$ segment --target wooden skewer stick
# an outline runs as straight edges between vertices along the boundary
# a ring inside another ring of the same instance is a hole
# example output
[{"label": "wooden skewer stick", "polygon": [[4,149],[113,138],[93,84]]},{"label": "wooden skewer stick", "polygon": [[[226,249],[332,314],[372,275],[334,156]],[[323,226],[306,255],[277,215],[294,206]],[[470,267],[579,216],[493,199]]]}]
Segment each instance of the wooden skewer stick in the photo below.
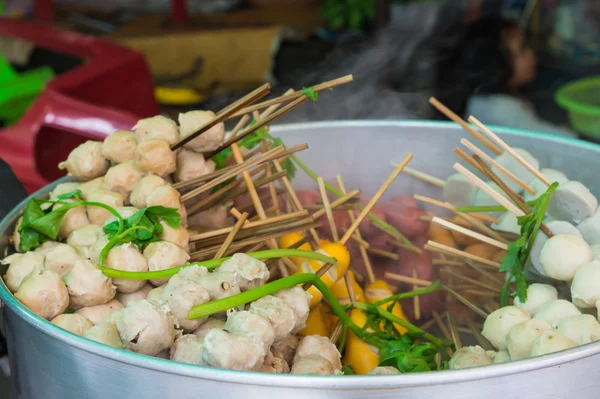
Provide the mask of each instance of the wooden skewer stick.
[{"label": "wooden skewer stick", "polygon": [[264,126],[268,125],[270,123],[274,120],[290,111],[294,108],[298,106],[308,99],[306,96],[300,98],[285,106],[271,115],[259,121],[254,125],[250,126],[239,134],[234,137],[230,138],[226,141],[217,149],[208,153],[204,158],[209,158],[215,155],[246,137]]},{"label": "wooden skewer stick", "polygon": [[[263,178],[257,179],[253,182],[255,187],[260,187],[264,185],[274,181],[282,178],[287,175],[287,171],[285,170]],[[226,202],[234,199],[240,195],[246,193],[249,187],[245,186],[244,187],[240,187],[233,190],[226,195],[220,199],[220,202]],[[275,189],[275,196],[279,195],[282,191]],[[272,195],[270,191],[265,197],[271,197]],[[261,201],[263,198],[261,195]]]},{"label": "wooden skewer stick", "polygon": [[[300,91],[297,91],[260,103],[254,105],[240,110],[238,113],[232,116],[237,116],[272,106],[273,105],[297,99],[306,95]],[[347,75],[342,77],[313,86],[312,87],[313,91],[318,92],[343,84],[350,82],[354,79],[352,75]]]},{"label": "wooden skewer stick", "polygon": [[[419,296],[415,296],[413,299],[414,313],[416,321],[421,319],[420,298]],[[412,277],[416,279],[417,279],[417,274],[416,269],[413,269],[412,273]],[[417,285],[413,285],[411,289],[415,290],[419,287]]]},{"label": "wooden skewer stick", "polygon": [[245,222],[248,216],[248,213],[243,213],[240,218],[233,227],[222,246],[215,255],[215,259],[221,258],[224,254],[229,248],[235,237]]},{"label": "wooden skewer stick", "polygon": [[526,191],[535,196],[536,192],[534,189],[503,166],[466,139],[464,138],[460,140],[461,144],[462,144],[489,164],[498,169],[500,172],[513,181]]},{"label": "wooden skewer stick", "polygon": [[476,313],[485,318],[487,318],[488,314],[483,310],[468,300],[451,288],[447,286],[443,285],[442,284],[442,288],[449,292],[452,296],[472,310]]},{"label": "wooden skewer stick", "polygon": [[522,216],[526,214],[518,208],[512,203],[482,180],[476,176],[471,172],[458,163],[454,163],[454,169],[456,170],[468,179],[472,181],[476,186],[489,195],[501,205],[516,216]]},{"label": "wooden skewer stick", "polygon": [[490,290],[490,291],[499,293],[501,292],[501,288],[495,287],[470,278],[466,276],[461,275],[452,271],[451,269],[447,268],[442,268],[441,271],[448,274],[452,275],[452,276],[476,286]]},{"label": "wooden skewer stick", "polygon": [[550,187],[551,182],[541,173],[536,169],[520,155],[511,147],[507,144],[474,116],[470,116],[468,120],[479,128],[483,132],[494,141],[507,152],[516,160],[520,163],[531,173],[546,185]]},{"label": "wooden skewer stick", "polygon": [[392,173],[380,188],[374,195],[351,225],[348,230],[341,239],[340,242],[343,246],[347,242],[350,237],[358,227],[360,223],[368,214],[375,204],[389,187],[395,179],[412,159],[414,154],[409,153],[401,163],[396,167]]},{"label": "wooden skewer stick", "polygon": [[443,253],[450,255],[464,258],[473,260],[479,263],[491,266],[497,269],[501,266],[499,263],[474,255],[468,253],[433,241],[429,240],[425,247],[426,250]]},{"label": "wooden skewer stick", "polygon": [[[275,186],[274,181],[270,181],[268,184],[269,191],[273,205],[275,208],[275,213],[276,215],[280,215],[281,213],[278,195],[277,194],[277,190]],[[266,166],[266,172],[267,178],[271,178],[273,176],[270,165],[268,163]],[[284,174],[285,175],[288,173]]]},{"label": "wooden skewer stick", "polygon": [[462,343],[457,329],[456,322],[451,312],[447,312],[446,315],[448,322],[449,327],[452,337],[452,339],[455,345],[456,349],[461,349],[462,347]]},{"label": "wooden skewer stick", "polygon": [[[423,181],[431,184],[435,186],[443,188],[446,185],[444,180],[423,172],[407,167],[404,168],[404,173],[410,176]],[[397,163],[392,162],[391,165],[395,167],[397,166]]]},{"label": "wooden skewer stick", "polygon": [[255,102],[266,95],[270,92],[270,84],[266,83],[261,86],[237,101],[221,110],[216,114],[214,118],[203,125],[195,132],[187,136],[182,138],[171,146],[171,150],[175,150],[192,140],[216,125],[224,121],[235,114],[236,112],[250,104]]},{"label": "wooden skewer stick", "polygon": [[[375,277],[370,259],[364,246],[359,246],[359,250],[367,271],[367,275],[370,283],[372,283],[375,281]],[[345,197],[347,195],[347,191],[344,183],[340,175],[337,175],[336,177],[340,190]],[[348,215],[351,223],[354,223],[356,218],[353,211],[348,211]],[[360,229],[356,229],[356,235],[360,238],[362,238],[360,231]]]},{"label": "wooden skewer stick", "polygon": [[[360,189],[356,189],[338,198],[332,202],[330,204],[331,208],[334,209],[343,204],[349,201],[360,194]],[[321,208],[312,214],[313,218],[317,219],[324,215],[325,213],[325,208],[323,207],[319,207]]]},{"label": "wooden skewer stick", "polygon": [[485,350],[494,350],[494,348],[492,344],[480,333],[479,329],[471,318],[467,318],[467,324],[472,333],[472,334],[477,340],[480,346]]},{"label": "wooden skewer stick", "polygon": [[[355,234],[354,234],[350,237],[362,247],[366,249],[367,249],[371,248],[370,244],[366,241],[360,236],[356,234],[356,231]],[[347,230],[348,229],[341,228],[340,229],[344,234]]]},{"label": "wooden skewer stick", "polygon": [[249,122],[250,118],[248,115],[244,115],[238,122],[235,126],[231,133],[231,136],[235,137],[248,122]]},{"label": "wooden skewer stick", "polygon": [[[438,206],[451,211],[457,214],[457,208],[453,205],[449,203],[436,200],[422,195],[414,194],[413,196],[416,200]],[[488,215],[474,213],[469,216],[493,223],[499,223],[500,221],[499,219],[488,216]]]},{"label": "wooden skewer stick", "polygon": [[[493,282],[494,282],[501,287],[502,286],[504,282],[499,278],[495,276],[491,273],[478,266],[476,263],[471,260],[466,259],[468,260],[465,260],[465,264],[478,272]],[[504,274],[497,273],[503,277],[504,277]]]},{"label": "wooden skewer stick", "polygon": [[484,176],[484,172],[478,164],[466,153],[461,149],[456,147],[453,151],[456,155],[475,169]]},{"label": "wooden skewer stick", "polygon": [[432,105],[439,111],[451,120],[459,124],[461,127],[472,135],[489,149],[498,155],[502,154],[502,150],[492,143],[480,133],[475,130],[460,117],[455,113],[436,99],[434,96],[429,99],[430,104]]},{"label": "wooden skewer stick", "polygon": [[442,259],[433,259],[432,261],[432,265],[433,265],[453,266],[458,267],[466,267],[465,262],[461,261]]},{"label": "wooden skewer stick", "polygon": [[423,330],[427,330],[433,326],[436,322],[434,318],[431,318],[431,319],[419,326],[419,328]]},{"label": "wooden skewer stick", "polygon": [[442,226],[448,229],[453,230],[476,239],[483,242],[491,245],[503,250],[508,250],[508,245],[504,243],[468,229],[453,223],[445,220],[438,217],[433,217],[432,222]]},{"label": "wooden skewer stick", "polygon": [[328,222],[332,233],[332,237],[335,242],[338,242],[340,238],[338,232],[333,215],[330,204],[322,177],[318,177],[317,181],[320,193],[323,203]]},{"label": "wooden skewer stick", "polygon": [[461,212],[455,212],[459,217],[469,223],[476,228],[481,232],[505,244],[508,244],[508,240],[500,234],[483,223],[474,217],[470,214],[466,214]]},{"label": "wooden skewer stick", "polygon": [[[319,269],[315,274],[319,277],[323,276],[323,275],[329,271],[329,269],[333,266],[331,263],[327,263],[322,266]],[[309,282],[304,284],[303,283],[302,287],[304,290],[308,290],[312,285],[313,284]]]},{"label": "wooden skewer stick", "polygon": [[369,248],[366,248],[367,252],[372,254],[394,260],[399,260],[399,255],[395,253],[371,247],[367,247]]},{"label": "wooden skewer stick", "polygon": [[452,340],[452,337],[449,330],[447,328],[441,317],[437,311],[433,311],[432,316],[433,314],[433,318],[444,336],[447,340]]},{"label": "wooden skewer stick", "polygon": [[388,279],[402,282],[418,286],[429,286],[433,283],[431,281],[419,279],[415,277],[411,277],[403,275],[386,272],[383,276]]}]

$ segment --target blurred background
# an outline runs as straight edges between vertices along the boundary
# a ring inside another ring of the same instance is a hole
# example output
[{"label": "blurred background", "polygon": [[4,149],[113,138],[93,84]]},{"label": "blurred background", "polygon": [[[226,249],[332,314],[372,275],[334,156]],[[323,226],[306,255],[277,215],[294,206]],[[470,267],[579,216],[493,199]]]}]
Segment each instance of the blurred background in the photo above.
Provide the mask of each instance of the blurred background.
[{"label": "blurred background", "polygon": [[427,101],[433,95],[462,117],[473,114],[486,123],[594,141],[600,140],[600,0],[186,0],[0,0],[0,157],[9,165],[29,193],[62,175],[56,166],[76,146],[89,138],[100,138],[117,129],[130,129],[137,119],[162,113],[176,119],[179,112],[194,109],[220,109],[262,83],[271,82],[274,95],[353,73],[355,81],[323,94],[323,101],[307,104],[281,118],[277,123],[343,119],[445,119]]}]

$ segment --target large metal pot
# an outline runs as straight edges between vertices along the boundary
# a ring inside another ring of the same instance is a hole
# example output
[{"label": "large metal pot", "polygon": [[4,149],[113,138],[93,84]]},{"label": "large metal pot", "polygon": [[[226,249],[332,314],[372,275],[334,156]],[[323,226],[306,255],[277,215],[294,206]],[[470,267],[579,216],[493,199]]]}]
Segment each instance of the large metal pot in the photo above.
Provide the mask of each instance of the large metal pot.
[{"label": "large metal pot", "polygon": [[[600,369],[600,342],[539,358],[466,370],[423,373],[394,376],[331,377],[276,375],[222,370],[181,364],[110,348],[68,333],[37,317],[18,303],[2,283],[0,289],[11,363],[17,397],[25,399],[102,399],[111,398],[178,399],[203,397],[220,398],[248,397],[253,398],[277,397],[289,399],[322,398],[366,398],[375,395],[379,398],[439,398],[526,397],[530,399],[555,397],[568,398],[597,398],[600,384],[597,379]],[[366,195],[372,194],[390,171],[389,162],[399,160],[410,151],[415,154],[412,167],[443,177],[452,173],[453,156],[451,151],[465,134],[459,127],[450,124],[422,122],[382,122],[363,121],[289,125],[273,128],[273,134],[282,136],[289,145],[308,141],[310,149],[301,156],[326,178],[333,178],[340,172],[349,187],[360,187]],[[572,179],[585,182],[598,197],[600,193],[600,181],[597,176],[600,165],[600,147],[587,143],[497,128],[511,145],[527,148],[540,160],[541,165],[562,170]],[[401,176],[387,194],[412,193],[439,195],[438,189],[413,180],[407,176]],[[4,253],[16,220],[25,206],[24,201],[0,225],[0,253]],[[303,186],[314,185],[299,172],[296,184]],[[45,196],[50,186],[36,193],[36,197]]]}]

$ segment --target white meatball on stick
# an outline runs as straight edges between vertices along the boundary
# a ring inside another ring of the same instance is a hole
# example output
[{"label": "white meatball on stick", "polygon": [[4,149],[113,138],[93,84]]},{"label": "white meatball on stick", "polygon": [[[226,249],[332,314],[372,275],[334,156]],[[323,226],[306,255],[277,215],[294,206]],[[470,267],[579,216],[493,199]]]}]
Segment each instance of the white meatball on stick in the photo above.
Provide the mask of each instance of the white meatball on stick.
[{"label": "white meatball on stick", "polygon": [[533,342],[530,354],[531,357],[539,356],[556,352],[572,348],[578,345],[569,338],[555,331],[546,331]]},{"label": "white meatball on stick", "polygon": [[163,221],[161,219],[160,223],[163,229],[163,231],[159,236],[160,239],[164,241],[170,242],[179,246],[188,252],[189,252],[189,242],[190,234],[188,230],[180,224],[177,228],[173,228]]},{"label": "white meatball on stick", "polygon": [[94,141],[87,141],[74,149],[69,155],[66,161],[59,163],[59,169],[66,169],[69,175],[74,177],[79,180],[86,181],[96,178],[105,174],[111,164],[109,162],[102,153],[102,143]]},{"label": "white meatball on stick", "polygon": [[102,227],[94,224],[89,224],[79,228],[75,230],[68,236],[67,240],[67,244],[74,248],[80,255],[86,258],[88,257],[89,249],[100,237],[103,234]]},{"label": "white meatball on stick", "polygon": [[560,234],[554,236],[546,241],[540,253],[540,263],[546,275],[557,280],[564,281],[571,281],[579,267],[593,259],[592,250],[590,246],[579,236],[570,234]]},{"label": "white meatball on stick", "polygon": [[109,160],[118,164],[135,159],[135,150],[137,145],[137,141],[134,134],[129,131],[119,130],[106,137],[102,144],[102,154]]},{"label": "white meatball on stick", "polygon": [[84,307],[77,310],[75,314],[82,315],[94,325],[97,325],[107,321],[112,314],[116,311],[125,307],[118,300],[114,299],[106,303],[99,305]]},{"label": "white meatball on stick", "polygon": [[[200,153],[212,151],[220,147],[223,143],[225,135],[225,127],[223,122],[217,124],[197,137],[185,144],[184,147]],[[182,139],[195,132],[204,125],[214,119],[215,115],[213,111],[196,111],[198,110],[184,113],[180,113],[178,118],[180,126],[179,132]]]},{"label": "white meatball on stick", "polygon": [[32,272],[35,267],[42,268],[44,267],[45,254],[36,252],[26,252],[28,253],[21,254],[17,253],[9,256],[0,261],[0,264],[5,265],[9,265],[4,277],[4,281],[9,289],[12,293],[16,292],[26,276]]},{"label": "white meatball on stick", "polygon": [[[542,266],[541,261],[541,253],[548,240],[548,236],[543,231],[539,231],[530,253],[531,264],[539,275],[547,277],[547,275]],[[565,234],[581,237],[581,234],[573,224],[563,221],[552,220],[545,223],[547,227],[554,235]]]},{"label": "white meatball on stick", "polygon": [[251,336],[230,333],[224,330],[214,328],[207,333],[204,339],[202,357],[207,364],[214,367],[237,370],[256,371],[263,365],[266,354],[263,343]]},{"label": "white meatball on stick", "polygon": [[457,207],[470,206],[474,204],[476,195],[478,191],[478,187],[470,180],[465,177],[460,173],[456,173],[449,176],[446,180],[443,187],[443,200]]},{"label": "white meatball on stick", "polygon": [[175,182],[183,182],[206,175],[215,171],[215,163],[210,159],[206,160],[202,154],[192,151],[183,149],[177,153],[176,160],[177,166],[174,175]]},{"label": "white meatball on stick", "polygon": [[142,172],[155,174],[159,176],[165,176],[172,173],[176,170],[176,156],[175,152],[171,150],[168,142],[158,139],[151,139],[139,143],[136,149],[136,157],[135,159],[138,167]]},{"label": "white meatball on stick", "polygon": [[234,273],[228,272],[223,272],[215,271],[215,272],[204,274],[196,281],[201,285],[209,292],[210,298],[212,301],[241,293],[240,288]]},{"label": "white meatball on stick", "polygon": [[[87,201],[96,202],[101,203],[110,207],[115,208],[123,207],[124,202],[126,198],[123,194],[104,189],[101,189],[90,192],[88,195]],[[106,221],[112,214],[110,211],[102,207],[90,205],[86,207],[88,216],[91,223],[101,226],[103,226]]]},{"label": "white meatball on stick", "polygon": [[318,335],[310,335],[301,339],[295,353],[293,362],[295,366],[300,359],[312,355],[318,355],[326,359],[331,363],[335,370],[342,371],[341,355],[336,346],[326,337]]},{"label": "white meatball on stick", "polygon": [[270,321],[261,315],[245,311],[241,311],[230,314],[225,324],[224,329],[230,333],[250,336],[263,343],[265,350],[267,354],[275,339],[275,333]]},{"label": "white meatball on stick", "polygon": [[330,361],[323,357],[319,355],[314,354],[303,357],[296,362],[291,369],[290,374],[299,374],[303,375],[307,374],[314,375],[333,375],[340,372],[334,368]]},{"label": "white meatball on stick", "polygon": [[547,321],[553,328],[556,328],[561,320],[566,317],[579,315],[582,313],[570,302],[563,299],[559,299],[547,303],[541,306],[534,317],[534,319]]},{"label": "white meatball on stick", "polygon": [[169,358],[174,361],[183,363],[199,365],[206,365],[206,362],[202,358],[204,338],[196,336],[192,334],[186,334],[176,339],[173,345],[170,349]]},{"label": "white meatball on stick", "polygon": [[142,142],[147,140],[156,139],[164,140],[166,142],[171,145],[177,142],[179,138],[179,131],[176,123],[172,120],[161,115],[158,115],[153,117],[142,119],[138,121],[132,130],[135,132],[135,136],[138,142]]},{"label": "white meatball on stick", "polygon": [[74,334],[81,336],[83,335],[85,331],[94,326],[87,318],[79,314],[62,314],[58,316],[51,320],[51,323],[57,326]]},{"label": "white meatball on stick", "polygon": [[187,226],[187,212],[180,199],[181,196],[179,192],[171,186],[167,185],[156,188],[148,197],[146,202],[148,207],[155,206],[162,206],[168,208],[173,208],[177,210],[181,218],[181,226]]},{"label": "white meatball on stick", "polygon": [[600,261],[595,260],[584,264],[577,269],[570,288],[571,292],[572,302],[580,308],[595,308],[597,302],[600,298]]},{"label": "white meatball on stick", "polygon": [[578,181],[570,181],[558,186],[550,198],[547,210],[548,214],[554,219],[567,221],[573,223],[578,223],[593,215],[597,208],[598,204],[597,198],[592,194],[588,188]]},{"label": "white meatball on stick", "polygon": [[497,350],[507,349],[505,339],[512,328],[516,325],[527,321],[531,319],[530,313],[515,306],[505,306],[491,313],[486,319],[483,326],[482,334]]},{"label": "white meatball on stick", "polygon": [[209,331],[213,329],[225,329],[226,321],[212,316],[206,319],[197,329],[193,331],[193,335],[195,335],[203,339]]},{"label": "white meatball on stick", "polygon": [[105,322],[90,328],[83,333],[83,337],[115,348],[122,349],[124,346],[117,329],[112,323]]},{"label": "white meatball on stick", "polygon": [[130,195],[130,202],[136,207],[140,209],[147,206],[147,199],[153,191],[160,187],[167,185],[167,183],[164,179],[159,176],[153,174],[149,174],[141,178],[134,188]]},{"label": "white meatball on stick", "polygon": [[[143,255],[147,259],[149,271],[156,271],[168,269],[184,265],[188,262],[190,256],[184,249],[172,243],[164,241],[150,243],[144,250]],[[160,279],[151,279],[150,281],[154,286],[165,284],[168,280],[168,278],[162,278]]]},{"label": "white meatball on stick", "polygon": [[196,282],[175,274],[166,285],[161,295],[160,303],[166,304],[177,321],[180,328],[186,332],[190,332],[196,329],[205,319],[200,319],[188,320],[187,318],[192,307],[210,301],[210,297],[208,291],[202,286]]},{"label": "white meatball on stick", "polygon": [[86,260],[83,256],[76,251],[76,249],[67,244],[60,243],[55,246],[46,252],[44,266],[49,269],[56,271],[59,275],[63,276],[68,273],[77,261]]},{"label": "white meatball on stick", "polygon": [[268,295],[251,303],[249,309],[250,312],[258,314],[268,319],[273,327],[275,334],[275,341],[282,339],[289,335],[296,325],[296,315],[294,309],[291,307],[283,300],[274,296]]},{"label": "white meatball on stick", "polygon": [[457,350],[449,362],[449,369],[461,369],[489,365],[493,363],[493,351],[486,351],[479,346],[469,346],[467,347],[463,347]]},{"label": "white meatball on stick", "polygon": [[[538,179],[539,178],[535,178],[528,184],[533,188],[536,193],[532,195],[529,192],[525,191],[524,196],[525,201],[529,202],[534,200],[540,197],[548,188],[545,183]],[[545,168],[541,168],[540,172],[543,176],[547,178],[550,182],[554,183],[555,182],[561,184],[567,183],[568,179],[565,174],[557,170]]]},{"label": "white meatball on stick", "polygon": [[547,284],[533,283],[528,286],[526,300],[523,304],[517,296],[514,300],[514,305],[528,312],[533,316],[537,313],[541,306],[547,303],[558,299],[558,292],[556,288]]},{"label": "white meatball on stick", "polygon": [[105,185],[109,190],[123,194],[128,196],[134,189],[144,175],[144,174],[138,167],[134,160],[130,160],[123,163],[118,164],[109,168],[104,178]]},{"label": "white meatball on stick", "polygon": [[528,357],[534,341],[546,331],[552,331],[553,327],[544,320],[539,320],[533,319],[516,325],[511,329],[506,337],[506,344],[511,360],[519,360]]},{"label": "white meatball on stick", "polygon": [[116,291],[116,287],[112,284],[112,280],[104,275],[98,265],[88,260],[82,260],[76,262],[68,273],[64,277],[64,281],[67,287],[70,298],[70,304],[73,309],[78,309],[82,307],[104,304],[114,298]]},{"label": "white meatball on stick", "polygon": [[600,325],[594,316],[585,314],[585,315],[570,316],[562,319],[559,323],[557,328],[557,332],[567,337],[573,341],[578,345],[586,344],[600,339]]},{"label": "white meatball on stick", "polygon": [[303,330],[306,326],[306,321],[308,318],[310,311],[310,307],[309,307],[312,296],[309,292],[304,290],[299,286],[294,287],[282,290],[276,293],[275,296],[281,299],[293,309],[296,317],[296,321],[291,333],[295,334]]},{"label": "white meatball on stick", "polygon": [[221,266],[216,270],[220,272],[230,272],[234,274],[242,292],[265,284],[269,278],[269,271],[264,262],[242,253],[236,253],[229,259],[223,262]]},{"label": "white meatball on stick", "polygon": [[154,287],[147,283],[139,290],[135,292],[131,293],[122,293],[117,291],[116,298],[124,307],[127,307],[129,303],[138,300],[143,300],[147,298],[148,294]]},{"label": "white meatball on stick", "polygon": [[[76,206],[76,207],[69,209],[65,214],[61,223],[58,235],[58,237],[64,239],[68,237],[71,233],[79,228],[90,224],[86,210],[86,206]],[[69,206],[67,205],[59,204],[55,204],[52,208],[52,210],[56,210],[64,206]],[[67,199],[62,201],[64,202],[73,203],[76,201],[72,199]]]},{"label": "white meatball on stick", "polygon": [[[139,250],[136,245],[130,242],[113,248],[109,250],[104,263],[107,267],[119,270],[134,272],[146,272],[149,270],[148,261]],[[117,279],[113,279],[113,283],[117,288],[118,291],[124,293],[132,293],[138,291],[146,284],[146,280]]]},{"label": "white meatball on stick", "polygon": [[[532,180],[534,176],[523,164],[509,153],[508,152],[504,152],[496,158],[495,161],[505,168],[518,178],[523,181],[527,182]],[[515,152],[519,155],[536,170],[539,170],[539,161],[530,153],[526,150],[521,148],[513,148]],[[507,186],[517,193],[523,191],[519,185],[511,179],[505,179],[504,181]],[[502,172],[493,165],[492,169],[495,173],[501,175]]]},{"label": "white meatball on stick", "polygon": [[66,310],[69,304],[69,294],[67,289],[59,274],[52,270],[43,268],[36,266],[29,275],[25,277],[14,296],[31,311],[39,316],[48,320],[51,320]]}]

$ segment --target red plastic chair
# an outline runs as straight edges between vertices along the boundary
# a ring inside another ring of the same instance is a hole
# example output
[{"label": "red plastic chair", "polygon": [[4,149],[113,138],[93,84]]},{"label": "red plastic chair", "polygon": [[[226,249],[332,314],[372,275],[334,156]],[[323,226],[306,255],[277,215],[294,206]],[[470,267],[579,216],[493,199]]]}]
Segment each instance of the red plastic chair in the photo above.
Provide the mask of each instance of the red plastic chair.
[{"label": "red plastic chair", "polygon": [[16,20],[0,18],[0,35],[16,37],[33,43],[37,46],[82,58],[85,62],[80,66],[58,76],[47,84],[46,88],[18,123],[6,129],[0,129],[0,157],[8,163],[30,193],[65,174],[56,167],[76,146],[89,139],[101,140],[107,135],[118,129],[130,129],[138,119],[159,114],[159,108],[154,97],[152,78],[142,55],[119,45],[92,37]]}]

